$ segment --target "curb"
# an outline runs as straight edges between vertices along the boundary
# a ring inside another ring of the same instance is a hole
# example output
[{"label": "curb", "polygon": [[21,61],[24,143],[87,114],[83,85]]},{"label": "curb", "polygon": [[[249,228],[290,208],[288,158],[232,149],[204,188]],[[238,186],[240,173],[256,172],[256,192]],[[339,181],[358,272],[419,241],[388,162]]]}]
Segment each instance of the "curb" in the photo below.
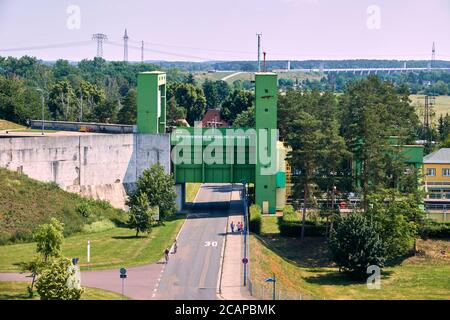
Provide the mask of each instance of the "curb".
[{"label": "curb", "polygon": [[[217,297],[221,300],[227,300],[222,296],[221,291],[222,281],[223,269],[224,255],[227,241],[228,233],[227,231],[228,229],[230,215],[228,213],[227,220],[227,221],[225,229],[225,235],[222,244],[222,250],[220,260],[220,264],[219,268],[217,286],[216,293]],[[234,189],[234,184],[232,184],[232,189],[230,193],[230,204],[231,202]]]}]

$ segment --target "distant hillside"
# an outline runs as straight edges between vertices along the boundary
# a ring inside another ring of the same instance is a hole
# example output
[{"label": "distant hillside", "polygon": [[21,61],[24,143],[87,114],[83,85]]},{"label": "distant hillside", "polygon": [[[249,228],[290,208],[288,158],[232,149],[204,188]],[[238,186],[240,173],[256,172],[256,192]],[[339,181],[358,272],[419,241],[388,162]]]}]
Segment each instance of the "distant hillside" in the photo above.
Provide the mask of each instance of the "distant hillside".
[{"label": "distant hillside", "polygon": [[47,222],[51,217],[55,217],[64,223],[66,236],[82,230],[85,225],[97,221],[107,219],[117,223],[125,221],[127,215],[124,211],[112,208],[107,202],[90,200],[81,197],[75,194],[66,192],[61,189],[54,183],[44,183],[28,178],[26,175],[0,168],[0,244],[4,244],[9,242],[26,241],[31,240],[32,233],[38,225]]}]

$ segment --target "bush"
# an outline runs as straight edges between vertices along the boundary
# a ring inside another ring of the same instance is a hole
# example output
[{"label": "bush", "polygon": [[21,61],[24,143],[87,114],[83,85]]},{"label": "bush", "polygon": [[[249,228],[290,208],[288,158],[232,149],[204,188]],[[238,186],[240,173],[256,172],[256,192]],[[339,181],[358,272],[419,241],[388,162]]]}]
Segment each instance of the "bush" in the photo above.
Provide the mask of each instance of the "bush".
[{"label": "bush", "polygon": [[438,222],[429,220],[419,227],[419,235],[423,238],[425,239],[430,238],[450,238],[450,222]]},{"label": "bush", "polygon": [[[301,231],[302,223],[300,219],[294,209],[291,205],[286,205],[283,210],[283,216],[279,220],[279,228],[281,236],[292,237],[297,237],[301,236]],[[305,236],[309,236],[312,237],[317,236],[321,236],[325,235],[326,230],[326,226],[320,223],[316,222],[309,221],[305,221]]]},{"label": "bush", "polygon": [[261,233],[262,221],[262,211],[261,209],[258,205],[254,204],[250,206],[250,213],[249,211],[250,216],[249,225],[250,231],[256,234],[260,234]]},{"label": "bush", "polygon": [[[280,218],[279,224],[279,228],[281,236],[290,237],[301,237],[301,228],[302,224],[301,221],[295,221],[287,222]],[[316,224],[310,221],[305,221],[305,236],[312,237],[317,237],[324,236],[326,231],[326,226],[322,224]]]},{"label": "bush", "polygon": [[66,258],[59,258],[53,260],[41,273],[36,283],[36,289],[40,296],[41,300],[79,300],[84,290],[83,290],[78,282],[74,278],[75,274],[75,270],[70,268],[71,264],[70,260]]},{"label": "bush", "polygon": [[358,279],[363,279],[367,277],[367,268],[372,265],[382,268],[387,258],[387,253],[386,246],[377,232],[375,224],[364,215],[356,214],[352,214],[347,217],[342,219],[338,224],[336,228],[332,233],[329,245],[333,260],[341,270]]}]

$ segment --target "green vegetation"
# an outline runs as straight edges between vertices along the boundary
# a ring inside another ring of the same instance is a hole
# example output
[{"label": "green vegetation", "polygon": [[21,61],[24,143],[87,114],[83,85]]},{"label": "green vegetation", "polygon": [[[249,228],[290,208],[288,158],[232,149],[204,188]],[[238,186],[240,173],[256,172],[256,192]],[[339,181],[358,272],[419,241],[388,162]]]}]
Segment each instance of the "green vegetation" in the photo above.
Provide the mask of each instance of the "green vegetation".
[{"label": "green vegetation", "polygon": [[15,130],[19,129],[23,129],[24,127],[15,123],[5,120],[0,119],[0,130],[10,130],[15,129]]},{"label": "green vegetation", "polygon": [[[27,282],[0,281],[0,300],[25,300],[32,299],[34,300],[39,299],[39,295],[36,295],[30,298],[27,291]],[[84,287],[84,292],[80,300],[122,300],[122,295],[112,292],[104,290],[93,288]]]},{"label": "green vegetation", "polygon": [[262,223],[262,210],[258,205],[254,204],[250,206],[249,216],[250,215],[249,227],[251,232],[256,234],[260,234],[261,233]]},{"label": "green vegetation", "polygon": [[[38,225],[50,221],[50,217],[55,217],[64,224],[64,232],[65,236],[82,231],[87,224],[102,220],[110,220],[117,223],[123,223],[126,219],[127,215],[124,211],[112,208],[107,202],[90,200],[81,197],[75,194],[63,191],[56,184],[50,183],[43,183],[29,178],[23,174],[0,168],[0,244],[4,244],[10,242],[27,241],[31,240],[32,234]],[[84,206],[90,213],[88,218],[82,216],[79,211],[80,206]]]},{"label": "green vegetation", "polygon": [[186,183],[186,202],[193,202],[198,192],[201,187],[201,183]]},{"label": "green vegetation", "polygon": [[75,270],[72,266],[72,262],[66,258],[56,258],[49,262],[43,270],[39,273],[39,277],[36,283],[36,288],[41,300],[80,300],[81,297],[84,291],[75,274]]},{"label": "green vegetation", "polygon": [[[382,272],[381,285],[381,290],[372,290],[368,289],[365,281],[356,281],[344,276],[331,261],[328,246],[325,239],[316,237],[312,238],[307,237],[303,240],[283,237],[273,232],[275,227],[275,217],[263,218],[263,230],[269,229],[270,233],[263,234],[263,238],[252,236],[250,245],[252,252],[251,274],[255,292],[259,298],[262,294],[262,288],[265,288],[265,298],[271,297],[271,285],[262,282],[268,277],[275,273],[277,277],[277,287],[281,292],[281,299],[347,299],[354,300],[365,299],[450,299],[450,283],[443,280],[447,278],[450,265],[448,254],[450,247],[449,241],[425,240],[418,240],[418,249],[422,254],[405,260],[399,265],[386,267]],[[448,253],[444,256],[439,252],[443,250]]]},{"label": "green vegetation", "polygon": [[[158,163],[145,170],[136,182],[136,189],[129,195],[129,199],[126,204],[132,209],[131,214],[132,219],[138,215],[145,212],[150,218],[149,211],[151,207],[159,211],[159,219],[163,221],[177,211],[175,205],[176,194],[174,188],[174,179],[171,173],[166,173],[164,166]],[[144,196],[148,201],[143,201],[142,196]],[[143,221],[146,225],[149,221]]]},{"label": "green vegetation", "polygon": [[356,214],[351,214],[340,221],[336,229],[332,234],[330,241],[330,249],[332,258],[341,271],[343,271],[353,277],[359,279],[363,279],[367,277],[367,268],[373,264],[381,268],[383,267],[387,257],[387,247],[385,242],[379,236],[376,230],[376,225],[368,218],[364,215]]},{"label": "green vegetation", "polygon": [[[135,233],[126,227],[116,227],[112,229],[91,233],[84,232],[65,238],[62,247],[64,255],[68,257],[77,257],[80,259],[78,264],[83,269],[93,270],[110,269],[124,266],[128,267],[157,262],[162,256],[163,250],[171,245],[184,221],[185,215],[175,215],[167,219],[163,225],[154,226],[151,233],[147,236],[143,236],[135,237]],[[0,272],[16,272],[20,270],[20,262],[29,261],[36,249],[36,243],[24,243],[19,244],[0,246]],[[86,249],[88,240],[90,240],[91,246],[91,261],[89,266],[86,261]]]}]

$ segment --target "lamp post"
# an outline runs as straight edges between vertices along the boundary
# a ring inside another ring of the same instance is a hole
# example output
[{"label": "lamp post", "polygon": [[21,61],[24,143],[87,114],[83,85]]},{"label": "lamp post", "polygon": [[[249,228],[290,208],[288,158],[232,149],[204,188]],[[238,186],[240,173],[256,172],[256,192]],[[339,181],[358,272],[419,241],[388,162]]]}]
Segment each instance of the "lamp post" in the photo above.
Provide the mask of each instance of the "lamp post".
[{"label": "lamp post", "polygon": [[247,277],[248,279],[247,273],[249,276],[249,268],[247,271],[249,260],[247,256],[249,253],[249,241],[247,238],[249,235],[249,221],[248,216],[249,214],[248,209],[247,198],[247,194],[246,190],[247,182],[244,180],[242,180],[243,187],[243,191],[244,213],[244,256],[243,260],[244,266],[244,277],[243,282],[244,286],[247,286]]},{"label": "lamp post", "polygon": [[275,273],[274,273],[272,278],[268,278],[264,281],[266,282],[270,282],[268,283],[272,282],[273,284],[273,300],[276,300],[276,277]]},{"label": "lamp post", "polygon": [[44,94],[44,90],[40,88],[35,89],[40,92],[41,92],[42,104],[42,130],[41,134],[44,135],[44,117],[45,119],[44,110],[45,99]]}]

